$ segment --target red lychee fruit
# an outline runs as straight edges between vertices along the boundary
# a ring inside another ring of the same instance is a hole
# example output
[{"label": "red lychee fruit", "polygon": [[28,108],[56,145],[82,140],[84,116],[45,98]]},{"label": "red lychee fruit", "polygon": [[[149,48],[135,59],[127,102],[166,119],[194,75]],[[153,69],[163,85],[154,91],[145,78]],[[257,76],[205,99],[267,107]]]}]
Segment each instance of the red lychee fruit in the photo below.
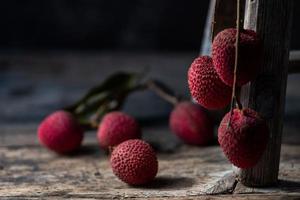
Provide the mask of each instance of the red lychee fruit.
[{"label": "red lychee fruit", "polygon": [[172,131],[181,139],[187,144],[198,145],[206,145],[213,140],[213,123],[205,111],[199,106],[191,102],[182,102],[177,104],[172,112],[170,116],[169,125]]},{"label": "red lychee fruit", "polygon": [[38,136],[40,143],[49,149],[56,152],[60,154],[65,154],[70,153],[78,149],[82,142],[84,134],[83,130],[79,124],[73,116],[69,113],[65,111],[56,111],[45,118],[41,123],[38,128]]},{"label": "red lychee fruit", "polygon": [[134,118],[124,113],[115,111],[110,113],[106,114],[99,125],[97,136],[100,146],[105,149],[115,146],[127,140],[132,139],[137,139],[141,137],[141,130],[138,124]]},{"label": "red lychee fruit", "polygon": [[262,156],[266,148],[268,142],[269,136],[269,130],[265,120],[261,118],[257,112],[251,109],[245,109],[241,110],[237,109],[234,109],[230,125],[228,125],[230,118],[230,112],[225,115],[220,124],[218,131],[218,140],[222,149],[224,153],[231,163],[240,168],[250,168],[256,165]]},{"label": "red lychee fruit", "polygon": [[[254,31],[250,30],[241,30],[240,34],[239,47],[239,53],[237,73],[237,85],[240,86],[254,79],[258,73],[261,65],[261,56],[262,52],[260,43],[257,35]],[[223,82],[231,87],[233,84],[234,69],[235,59],[235,50],[236,32],[236,28],[230,28],[224,30],[217,34],[213,42],[212,47],[212,54],[213,64],[217,73]]]},{"label": "red lychee fruit", "polygon": [[130,185],[142,185],[148,183],[154,179],[157,173],[158,169],[158,163],[157,158],[155,152],[149,144],[143,141],[138,139],[128,140],[118,145],[113,151],[111,155],[110,161],[113,172],[119,179],[126,183]]},{"label": "red lychee fruit", "polygon": [[208,56],[200,56],[194,60],[189,69],[188,74],[188,82],[190,91],[193,98],[202,106],[208,109],[219,109],[223,108],[229,104],[231,99],[231,88],[223,83],[217,74],[213,66],[212,59]]}]

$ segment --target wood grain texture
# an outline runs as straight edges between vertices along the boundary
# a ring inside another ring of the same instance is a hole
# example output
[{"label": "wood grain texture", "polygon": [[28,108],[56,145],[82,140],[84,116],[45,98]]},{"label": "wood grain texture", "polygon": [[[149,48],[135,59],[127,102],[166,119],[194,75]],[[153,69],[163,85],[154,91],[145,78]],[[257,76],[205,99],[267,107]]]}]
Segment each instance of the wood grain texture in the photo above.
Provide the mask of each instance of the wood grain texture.
[{"label": "wood grain texture", "polygon": [[42,197],[55,196],[66,197],[115,198],[128,198],[185,197],[192,197],[209,193],[210,189],[216,182],[220,178],[230,170],[230,166],[224,158],[219,148],[210,147],[199,149],[200,148],[182,146],[174,153],[159,153],[159,173],[157,179],[152,183],[146,187],[131,187],[118,180],[113,174],[109,165],[108,157],[104,152],[100,150],[95,142],[90,143],[86,143],[85,148],[78,154],[71,157],[62,157],[51,153],[37,145],[25,146],[0,147],[1,156],[0,185],[0,198],[5,197]]},{"label": "wood grain texture", "polygon": [[256,80],[247,85],[242,87],[241,98],[244,107],[249,107],[259,112],[267,119],[271,133],[269,143],[263,157],[256,167],[246,170],[239,170],[238,172],[241,182],[246,185],[257,186],[263,186],[276,184],[278,173],[282,132],[287,78],[288,69],[289,47],[291,25],[292,7],[292,1],[280,0],[248,0],[246,4],[246,13],[245,28],[256,30],[262,41],[263,47],[263,55],[262,68],[260,73]]},{"label": "wood grain texture", "polygon": [[212,23],[212,35],[211,33],[212,39],[211,37],[212,41],[214,37],[221,31],[226,28],[228,28],[235,27],[236,21],[236,0],[215,0],[215,5],[213,18]]},{"label": "wood grain texture", "polygon": [[[283,145],[281,164],[279,176],[282,184],[277,187],[269,188],[264,190],[235,187],[235,178],[231,173],[231,165],[226,159],[218,146],[212,146],[199,148],[183,145],[172,139],[166,130],[157,128],[158,134],[149,135],[151,129],[145,131],[145,139],[151,143],[158,152],[159,166],[159,172],[156,180],[147,186],[143,187],[131,187],[118,180],[113,174],[109,166],[108,157],[105,152],[99,149],[96,140],[95,132],[90,132],[86,135],[82,150],[71,156],[59,156],[48,151],[39,145],[35,133],[35,126],[27,127],[24,132],[22,127],[11,128],[10,131],[6,131],[0,139],[0,199],[63,199],[67,198],[74,199],[124,199],[128,198],[145,199],[249,199],[259,198],[264,199],[295,198],[300,197],[300,165],[299,146]],[[167,141],[175,145],[167,147]]]},{"label": "wood grain texture", "polygon": [[[211,31],[212,29],[211,39],[212,39],[221,31],[227,28],[231,28],[236,27],[236,19],[237,1],[235,0],[215,0],[215,4],[214,13],[212,21],[212,26]],[[241,21],[243,21],[244,17],[245,0],[240,0],[241,10],[241,18],[240,16]]]}]

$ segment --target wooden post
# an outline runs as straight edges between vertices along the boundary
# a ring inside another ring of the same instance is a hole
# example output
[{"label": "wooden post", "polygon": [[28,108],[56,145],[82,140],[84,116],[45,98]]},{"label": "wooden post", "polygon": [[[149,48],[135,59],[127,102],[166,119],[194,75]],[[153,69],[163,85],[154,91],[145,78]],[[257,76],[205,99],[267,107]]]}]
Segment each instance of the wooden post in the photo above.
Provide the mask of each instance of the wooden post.
[{"label": "wooden post", "polygon": [[[245,21],[244,25],[246,29],[251,29],[256,30],[262,41],[263,45],[263,62],[261,72],[257,79],[247,85],[242,87],[241,92],[241,100],[244,107],[249,107],[261,113],[267,120],[271,134],[268,146],[260,162],[253,168],[245,170],[238,170],[238,176],[240,181],[247,186],[266,186],[276,184],[278,177],[283,120],[286,87],[288,68],[289,49],[292,9],[292,0],[246,0]],[[255,144],[253,144],[253,149],[255,152]]]},{"label": "wooden post", "polygon": [[[236,26],[236,0],[210,0],[210,5],[208,9],[208,16],[207,14],[206,24],[203,36],[201,49],[200,51],[200,55],[210,55],[211,51],[211,43],[214,37],[221,31],[227,28],[231,28]],[[242,9],[244,7],[245,0],[241,0],[241,1]],[[243,14],[243,9],[242,12]]]},{"label": "wooden post", "polygon": [[[249,107],[261,113],[267,120],[270,128],[271,134],[270,140],[266,151],[260,163],[252,169],[245,170],[235,169],[240,181],[245,185],[250,186],[265,186],[277,183],[280,155],[281,139],[283,123],[282,123],[284,108],[286,84],[288,69],[289,43],[291,28],[292,4],[292,0],[246,0],[244,28],[249,29],[256,30],[261,38],[264,47],[263,52],[263,63],[261,73],[256,80],[241,88],[241,99],[244,107]],[[203,41],[204,42],[210,41],[219,31],[229,27],[235,27],[236,13],[236,0],[212,0],[211,5],[214,5],[214,12],[211,16],[212,34],[208,40],[207,34]],[[206,29],[211,28],[206,25]],[[242,0],[242,5],[245,3]],[[206,47],[206,54],[208,52]]]}]

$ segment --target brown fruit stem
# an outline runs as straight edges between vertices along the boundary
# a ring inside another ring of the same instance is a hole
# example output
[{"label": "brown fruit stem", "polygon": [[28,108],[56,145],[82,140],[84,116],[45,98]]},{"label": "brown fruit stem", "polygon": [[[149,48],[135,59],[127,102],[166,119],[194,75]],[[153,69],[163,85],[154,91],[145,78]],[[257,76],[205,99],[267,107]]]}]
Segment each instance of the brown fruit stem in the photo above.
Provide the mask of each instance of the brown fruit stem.
[{"label": "brown fruit stem", "polygon": [[151,90],[153,91],[159,96],[163,99],[175,106],[176,105],[179,103],[179,99],[177,97],[170,94],[169,94],[165,91],[158,85],[154,82],[154,81],[150,80],[146,82],[146,87],[147,87]]},{"label": "brown fruit stem", "polygon": [[236,87],[237,72],[239,47],[240,31],[240,27],[241,23],[240,18],[241,7],[240,4],[240,0],[237,0],[237,11],[236,28],[236,33],[235,50],[235,57],[234,72],[233,87],[232,92],[232,96],[230,112],[230,117],[229,121],[228,126],[230,125],[234,107],[235,102],[240,110],[242,109],[242,105],[237,97],[236,92]]}]

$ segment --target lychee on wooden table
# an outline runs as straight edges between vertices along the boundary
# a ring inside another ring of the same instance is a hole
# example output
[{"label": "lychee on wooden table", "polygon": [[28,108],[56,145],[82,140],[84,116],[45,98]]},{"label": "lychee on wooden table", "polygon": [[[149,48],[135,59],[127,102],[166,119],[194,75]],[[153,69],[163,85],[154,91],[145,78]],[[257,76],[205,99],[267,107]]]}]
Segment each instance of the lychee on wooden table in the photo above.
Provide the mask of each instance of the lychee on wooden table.
[{"label": "lychee on wooden table", "polygon": [[[149,127],[144,130],[145,139],[152,145],[157,153],[157,158],[160,166],[155,180],[147,186],[133,187],[122,182],[114,175],[109,163],[106,152],[100,149],[95,136],[96,132],[90,132],[86,134],[81,150],[76,154],[69,156],[60,156],[41,147],[36,136],[36,124],[16,127],[1,127],[2,131],[0,153],[1,166],[0,175],[0,199],[60,199],[71,198],[75,199],[86,198],[90,199],[133,198],[142,199],[146,198],[153,199],[201,199],[205,198],[216,199],[230,199],[234,198],[241,199],[282,199],[299,197],[300,168],[299,145],[284,144],[282,148],[281,163],[279,174],[279,186],[267,188],[246,188],[239,185],[235,188],[235,177],[231,177],[232,166],[225,158],[220,148],[214,145],[203,147],[184,145],[180,142],[169,132],[167,127]],[[166,146],[166,141],[170,142]]]}]

